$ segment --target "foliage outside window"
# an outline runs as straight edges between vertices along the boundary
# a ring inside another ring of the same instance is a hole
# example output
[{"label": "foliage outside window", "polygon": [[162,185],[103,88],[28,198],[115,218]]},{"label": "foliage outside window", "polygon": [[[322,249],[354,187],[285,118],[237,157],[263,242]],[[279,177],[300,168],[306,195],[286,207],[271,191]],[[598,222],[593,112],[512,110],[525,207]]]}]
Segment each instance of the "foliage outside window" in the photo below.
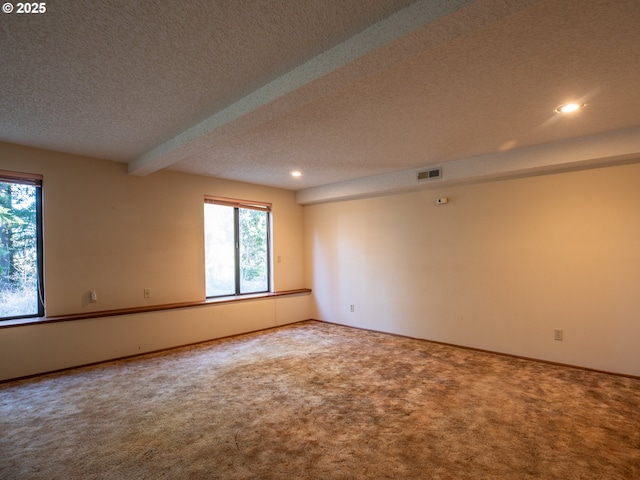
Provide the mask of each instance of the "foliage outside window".
[{"label": "foliage outside window", "polygon": [[268,292],[270,287],[270,205],[254,202],[239,201],[214,197],[206,197],[204,206],[205,220],[205,249],[206,297],[213,297]]},{"label": "foliage outside window", "polygon": [[42,258],[41,176],[0,171],[0,320],[44,316]]}]

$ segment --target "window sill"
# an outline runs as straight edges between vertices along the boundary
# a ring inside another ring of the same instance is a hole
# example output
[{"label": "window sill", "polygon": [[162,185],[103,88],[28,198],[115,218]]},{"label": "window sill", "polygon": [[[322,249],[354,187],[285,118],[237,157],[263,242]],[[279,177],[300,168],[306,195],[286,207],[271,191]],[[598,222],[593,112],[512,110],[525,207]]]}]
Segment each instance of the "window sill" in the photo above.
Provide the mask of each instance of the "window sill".
[{"label": "window sill", "polygon": [[198,302],[189,302],[148,306],[127,308],[83,313],[46,317],[31,318],[0,321],[0,329],[4,328],[31,325],[35,325],[60,322],[115,316],[162,311],[175,309],[190,308],[227,303],[233,303],[273,297],[298,295],[311,293],[311,289],[305,288],[300,289],[249,295],[233,296],[213,298]]}]

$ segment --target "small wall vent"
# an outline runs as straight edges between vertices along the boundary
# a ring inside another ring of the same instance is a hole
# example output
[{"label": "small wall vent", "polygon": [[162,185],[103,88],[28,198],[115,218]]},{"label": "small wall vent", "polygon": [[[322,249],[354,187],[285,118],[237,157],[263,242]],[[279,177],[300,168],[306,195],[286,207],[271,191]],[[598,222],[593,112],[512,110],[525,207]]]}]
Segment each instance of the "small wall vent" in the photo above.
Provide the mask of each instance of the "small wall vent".
[{"label": "small wall vent", "polygon": [[425,170],[427,171],[418,172],[417,177],[418,180],[433,179],[437,179],[442,177],[442,169],[440,168],[434,168],[436,169]]}]

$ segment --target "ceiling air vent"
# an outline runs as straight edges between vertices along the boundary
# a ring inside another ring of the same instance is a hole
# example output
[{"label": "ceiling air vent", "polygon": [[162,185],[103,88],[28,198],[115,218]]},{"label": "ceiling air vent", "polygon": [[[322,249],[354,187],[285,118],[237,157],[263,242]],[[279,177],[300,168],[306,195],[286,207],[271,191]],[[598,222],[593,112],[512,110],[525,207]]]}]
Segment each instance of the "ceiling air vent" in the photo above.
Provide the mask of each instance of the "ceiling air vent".
[{"label": "ceiling air vent", "polygon": [[442,177],[442,169],[440,168],[434,168],[436,169],[425,170],[427,171],[418,172],[417,177],[418,180],[433,179],[437,179]]}]

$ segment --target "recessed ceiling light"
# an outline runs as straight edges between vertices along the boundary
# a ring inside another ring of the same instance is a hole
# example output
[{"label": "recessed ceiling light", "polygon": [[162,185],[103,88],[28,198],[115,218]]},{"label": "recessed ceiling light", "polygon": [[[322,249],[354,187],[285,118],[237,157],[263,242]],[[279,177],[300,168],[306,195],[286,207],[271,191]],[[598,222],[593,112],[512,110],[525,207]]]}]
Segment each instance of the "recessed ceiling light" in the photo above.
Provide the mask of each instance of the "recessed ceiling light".
[{"label": "recessed ceiling light", "polygon": [[293,171],[289,174],[291,174],[291,176],[296,177],[301,177],[302,175],[303,174],[299,171]]},{"label": "recessed ceiling light", "polygon": [[571,103],[567,103],[565,104],[561,104],[561,105],[557,107],[555,111],[559,113],[569,113],[574,112],[585,106],[584,104]]}]

